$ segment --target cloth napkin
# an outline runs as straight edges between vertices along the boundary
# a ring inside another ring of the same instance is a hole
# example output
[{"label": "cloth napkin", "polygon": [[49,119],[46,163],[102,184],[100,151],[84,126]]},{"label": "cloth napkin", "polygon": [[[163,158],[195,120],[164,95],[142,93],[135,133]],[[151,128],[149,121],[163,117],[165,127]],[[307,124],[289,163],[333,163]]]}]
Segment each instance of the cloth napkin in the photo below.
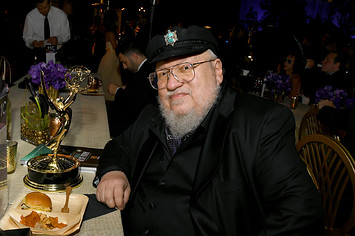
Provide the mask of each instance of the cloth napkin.
[{"label": "cloth napkin", "polygon": [[83,217],[83,221],[87,220],[103,215],[110,213],[117,210],[118,209],[112,208],[110,208],[106,205],[102,203],[97,201],[96,196],[95,194],[85,194],[89,199],[87,207]]},{"label": "cloth napkin", "polygon": [[22,229],[8,230],[4,231],[0,230],[0,236],[28,236],[32,235],[32,234],[29,228],[25,228],[27,229]]}]

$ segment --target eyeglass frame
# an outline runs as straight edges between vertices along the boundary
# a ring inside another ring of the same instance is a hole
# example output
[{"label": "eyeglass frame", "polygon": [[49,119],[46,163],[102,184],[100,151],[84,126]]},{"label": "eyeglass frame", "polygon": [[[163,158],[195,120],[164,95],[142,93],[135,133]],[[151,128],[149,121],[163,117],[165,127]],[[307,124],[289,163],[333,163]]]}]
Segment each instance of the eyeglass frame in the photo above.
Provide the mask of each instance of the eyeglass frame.
[{"label": "eyeglass frame", "polygon": [[[200,62],[193,63],[187,62],[179,63],[167,68],[160,69],[149,74],[148,77],[147,77],[150,83],[150,84],[153,88],[154,89],[158,90],[159,89],[157,86],[157,88],[153,86],[152,80],[154,80],[154,73],[157,78],[157,72],[165,70],[169,71],[168,72],[166,77],[167,79],[167,84],[169,79],[168,77],[169,73],[180,83],[186,84],[184,83],[190,83],[195,77],[195,68],[204,63],[215,61],[217,58],[216,59],[212,59]],[[188,81],[180,81],[177,77],[172,71],[175,67],[183,64],[190,64],[192,69],[193,69],[193,77]]]}]

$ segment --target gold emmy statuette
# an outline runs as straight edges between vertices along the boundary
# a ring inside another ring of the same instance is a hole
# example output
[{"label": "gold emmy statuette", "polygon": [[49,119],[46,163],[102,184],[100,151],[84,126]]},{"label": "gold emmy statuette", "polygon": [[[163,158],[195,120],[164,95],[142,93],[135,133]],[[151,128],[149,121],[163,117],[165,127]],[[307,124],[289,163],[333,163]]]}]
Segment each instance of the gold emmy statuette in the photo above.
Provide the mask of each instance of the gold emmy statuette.
[{"label": "gold emmy statuette", "polygon": [[[49,149],[53,150],[53,154],[43,154],[33,158],[27,162],[28,169],[28,173],[24,178],[24,182],[26,186],[32,189],[47,191],[64,191],[68,185],[75,187],[79,186],[82,182],[82,177],[79,172],[79,168],[80,162],[74,157],[58,153],[58,150],[62,141],[69,129],[72,117],[72,111],[69,106],[75,101],[77,93],[87,90],[91,85],[92,78],[91,71],[82,66],[73,66],[65,75],[65,80],[70,91],[68,96],[65,99],[61,97],[54,101],[48,96],[44,81],[44,72],[41,73],[41,85],[44,92],[44,95],[50,106],[56,113],[60,121],[60,126],[54,135],[46,145]],[[83,86],[85,80],[87,80],[87,84]]]}]

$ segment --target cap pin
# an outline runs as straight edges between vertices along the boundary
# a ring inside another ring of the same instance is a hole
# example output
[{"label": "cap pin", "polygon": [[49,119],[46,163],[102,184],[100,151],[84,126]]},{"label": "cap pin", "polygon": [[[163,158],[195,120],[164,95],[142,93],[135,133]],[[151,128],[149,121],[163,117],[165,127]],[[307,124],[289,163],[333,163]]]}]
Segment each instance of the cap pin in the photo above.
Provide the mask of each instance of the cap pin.
[{"label": "cap pin", "polygon": [[178,39],[177,36],[176,31],[172,31],[168,30],[167,34],[164,36],[166,44],[167,45],[169,45],[174,46],[175,42],[179,40]]}]

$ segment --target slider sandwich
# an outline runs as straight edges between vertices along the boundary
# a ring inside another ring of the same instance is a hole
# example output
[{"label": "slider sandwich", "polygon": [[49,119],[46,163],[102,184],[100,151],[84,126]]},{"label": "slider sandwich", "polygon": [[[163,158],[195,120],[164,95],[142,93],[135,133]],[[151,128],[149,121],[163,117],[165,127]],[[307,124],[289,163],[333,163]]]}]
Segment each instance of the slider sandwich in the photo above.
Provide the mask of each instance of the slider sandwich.
[{"label": "slider sandwich", "polygon": [[29,193],[24,197],[23,202],[21,205],[21,209],[25,210],[29,210],[51,212],[52,210],[52,204],[51,200],[46,194],[39,192],[33,192]]}]

